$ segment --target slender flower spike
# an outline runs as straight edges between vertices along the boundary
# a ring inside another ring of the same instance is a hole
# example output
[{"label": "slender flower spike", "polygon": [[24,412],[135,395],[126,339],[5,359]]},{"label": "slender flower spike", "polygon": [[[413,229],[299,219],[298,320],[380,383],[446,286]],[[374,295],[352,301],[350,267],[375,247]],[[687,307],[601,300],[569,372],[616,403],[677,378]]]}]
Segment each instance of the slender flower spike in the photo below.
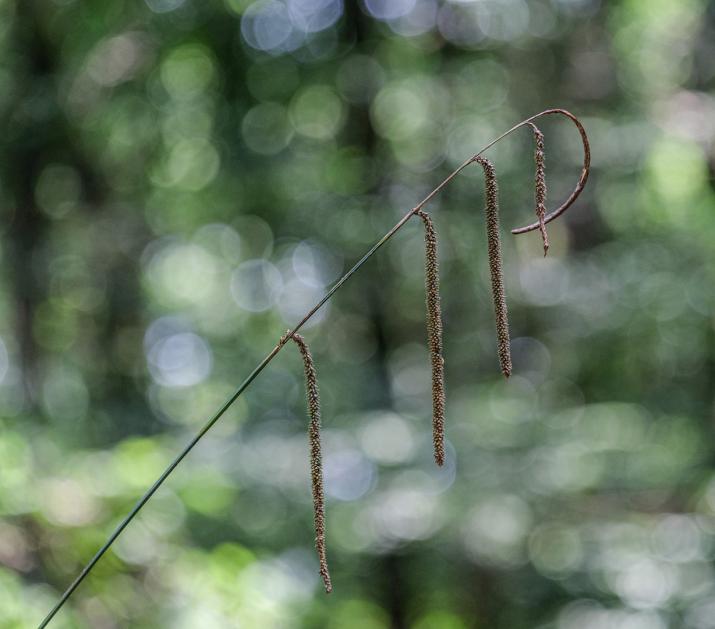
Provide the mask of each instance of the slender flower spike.
[{"label": "slender flower spike", "polygon": [[545,158],[544,135],[535,124],[529,123],[534,135],[535,143],[535,211],[538,219],[540,232],[543,240],[544,256],[548,255],[549,241],[545,225],[547,188],[545,176]]},{"label": "slender flower spike", "polygon": [[425,229],[425,277],[427,320],[428,344],[430,354],[432,370],[433,434],[434,450],[434,457],[438,466],[443,466],[445,458],[444,438],[445,416],[445,394],[441,307],[440,302],[437,236],[432,220],[426,212],[419,210],[415,213],[422,219]]},{"label": "slender flower spike", "polygon": [[475,159],[483,168],[485,176],[486,200],[486,224],[488,244],[488,253],[491,278],[493,300],[494,304],[498,345],[498,353],[501,371],[507,378],[511,375],[512,365],[510,350],[510,340],[507,309],[504,286],[499,229],[498,186],[494,167],[490,161],[478,155]]},{"label": "slender flower spike", "polygon": [[[325,507],[320,434],[321,422],[320,400],[317,382],[317,376],[313,358],[303,337],[294,332],[292,339],[297,344],[303,360],[305,377],[308,409],[310,420],[309,431],[310,461],[315,531],[316,535],[316,547],[319,563],[319,571],[323,580],[326,593],[332,592],[332,586],[327,563],[325,533]],[[287,340],[288,333],[281,338],[280,345],[284,344]]]}]

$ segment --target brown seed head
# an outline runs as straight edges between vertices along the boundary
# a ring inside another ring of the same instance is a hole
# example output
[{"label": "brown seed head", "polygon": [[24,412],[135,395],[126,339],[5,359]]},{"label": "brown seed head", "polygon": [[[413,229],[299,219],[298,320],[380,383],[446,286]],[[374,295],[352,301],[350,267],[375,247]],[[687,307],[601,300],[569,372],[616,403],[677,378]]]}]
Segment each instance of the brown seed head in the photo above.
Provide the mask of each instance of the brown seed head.
[{"label": "brown seed head", "polygon": [[444,435],[445,423],[445,394],[441,307],[440,302],[437,236],[432,220],[426,212],[419,210],[415,213],[422,219],[425,229],[425,278],[427,321],[428,345],[431,360],[432,374],[433,429],[434,457],[438,466],[442,466],[445,459]]},{"label": "brown seed head", "polygon": [[[321,422],[320,400],[317,382],[317,375],[313,359],[308,347],[303,337],[296,333],[292,338],[297,345],[303,359],[306,384],[308,411],[310,419],[309,430],[310,461],[315,530],[316,534],[316,546],[319,562],[319,570],[327,593],[333,591],[327,563],[325,535],[325,508],[320,434]],[[280,339],[282,344],[286,342],[286,335]]]},{"label": "brown seed head", "polygon": [[507,306],[505,296],[499,229],[498,185],[494,167],[490,161],[478,155],[475,159],[483,168],[485,176],[486,200],[486,225],[488,244],[488,252],[496,325],[499,358],[501,370],[507,378],[511,375],[512,368]]},{"label": "brown seed head", "polygon": [[549,248],[549,241],[545,223],[547,188],[545,174],[545,158],[544,135],[534,123],[528,123],[532,129],[535,141],[535,210],[539,223],[539,227],[543,242],[544,256],[546,256]]}]

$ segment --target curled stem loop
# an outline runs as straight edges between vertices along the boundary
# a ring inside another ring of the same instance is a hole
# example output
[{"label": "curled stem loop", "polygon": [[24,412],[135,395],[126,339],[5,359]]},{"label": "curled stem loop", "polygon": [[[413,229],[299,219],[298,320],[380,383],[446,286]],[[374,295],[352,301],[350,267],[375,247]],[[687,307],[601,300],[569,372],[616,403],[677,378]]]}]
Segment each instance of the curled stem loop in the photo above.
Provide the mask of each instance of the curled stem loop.
[{"label": "curled stem loop", "polygon": [[[572,205],[582,192],[589,176],[591,155],[588,137],[582,124],[578,118],[568,111],[560,108],[551,108],[538,113],[520,122],[493,140],[471,158],[470,162],[475,162],[480,155],[507,136],[522,127],[531,123],[538,118],[549,115],[558,115],[566,117],[576,126],[581,138],[583,150],[583,164],[580,176],[574,189],[563,203],[543,218],[545,225],[561,215]],[[517,235],[539,229],[541,223],[538,221],[522,227],[512,229],[511,233]]]}]

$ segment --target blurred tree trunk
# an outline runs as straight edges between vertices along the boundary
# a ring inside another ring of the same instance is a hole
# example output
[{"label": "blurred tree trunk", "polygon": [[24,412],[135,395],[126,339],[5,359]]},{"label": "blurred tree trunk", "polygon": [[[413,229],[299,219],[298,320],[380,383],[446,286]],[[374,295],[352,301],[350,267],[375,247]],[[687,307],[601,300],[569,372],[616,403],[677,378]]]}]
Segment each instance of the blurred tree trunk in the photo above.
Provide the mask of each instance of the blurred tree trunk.
[{"label": "blurred tree trunk", "polygon": [[[375,374],[371,389],[377,392],[372,402],[380,408],[389,409],[393,407],[393,401],[388,364],[389,342],[389,332],[387,328],[387,319],[389,315],[385,312],[384,297],[389,291],[390,278],[376,272],[379,267],[373,264],[368,267],[371,271],[363,273],[360,289],[365,291],[369,310],[368,315],[375,335],[376,349],[372,367]],[[391,628],[396,629],[403,629],[407,628],[406,611],[406,600],[407,596],[403,575],[404,567],[402,557],[398,553],[390,552],[382,557],[377,565],[381,573],[378,581],[381,585],[379,591],[382,595],[381,605],[389,613]],[[359,106],[353,105],[349,111],[350,121],[346,126],[354,136],[352,139],[354,144],[361,145],[366,155],[374,156],[376,152],[377,140],[370,118],[368,104]],[[346,3],[347,22],[353,34],[356,50],[367,53],[371,52],[371,34],[372,21],[362,12],[357,3]],[[382,181],[379,177],[368,194],[378,196]]]},{"label": "blurred tree trunk", "polygon": [[51,54],[39,31],[31,2],[17,3],[17,15],[14,37],[17,50],[24,52],[25,58],[20,61],[23,81],[17,92],[11,123],[12,134],[6,141],[5,149],[7,153],[5,160],[6,176],[13,200],[12,214],[9,223],[10,260],[11,266],[10,279],[15,294],[17,342],[19,347],[22,375],[28,407],[35,407],[36,371],[38,352],[33,333],[33,320],[36,306],[41,302],[44,290],[37,271],[42,262],[37,255],[48,228],[46,217],[37,206],[35,199],[35,185],[50,149],[48,145],[55,136],[55,122],[57,105],[51,84],[53,68]]}]

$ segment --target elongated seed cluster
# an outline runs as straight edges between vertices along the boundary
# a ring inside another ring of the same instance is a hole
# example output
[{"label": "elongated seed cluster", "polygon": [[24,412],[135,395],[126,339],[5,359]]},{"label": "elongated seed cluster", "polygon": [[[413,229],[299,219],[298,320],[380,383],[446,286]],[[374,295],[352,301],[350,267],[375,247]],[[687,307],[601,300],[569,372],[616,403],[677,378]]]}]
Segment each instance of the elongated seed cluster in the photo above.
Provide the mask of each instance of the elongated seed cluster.
[{"label": "elongated seed cluster", "polygon": [[[319,570],[327,593],[333,591],[327,563],[325,533],[325,507],[322,464],[320,431],[321,425],[321,411],[316,369],[311,353],[303,337],[296,333],[292,337],[293,341],[297,344],[303,360],[306,385],[307,403],[310,420],[308,435],[309,439],[311,477],[314,517],[314,522],[316,537],[315,543],[319,562]],[[285,335],[281,340],[280,344],[284,344],[287,340]]]},{"label": "elongated seed cluster", "polygon": [[420,210],[415,213],[422,219],[425,229],[425,278],[428,346],[431,360],[432,376],[433,431],[434,457],[438,466],[443,466],[445,458],[444,436],[445,424],[445,394],[441,307],[440,302],[437,234],[430,216],[425,212]]},{"label": "elongated seed cluster", "polygon": [[534,135],[535,145],[535,210],[539,223],[539,229],[543,240],[544,256],[546,256],[550,245],[545,225],[547,188],[545,174],[545,154],[544,135],[535,124],[529,123]]},{"label": "elongated seed cluster", "polygon": [[510,350],[510,341],[507,306],[505,296],[499,228],[498,184],[494,167],[490,161],[478,155],[474,160],[482,166],[485,176],[486,200],[486,225],[488,244],[488,254],[491,277],[492,293],[495,312],[498,347],[498,353],[501,371],[507,378],[511,375],[512,365]]}]

